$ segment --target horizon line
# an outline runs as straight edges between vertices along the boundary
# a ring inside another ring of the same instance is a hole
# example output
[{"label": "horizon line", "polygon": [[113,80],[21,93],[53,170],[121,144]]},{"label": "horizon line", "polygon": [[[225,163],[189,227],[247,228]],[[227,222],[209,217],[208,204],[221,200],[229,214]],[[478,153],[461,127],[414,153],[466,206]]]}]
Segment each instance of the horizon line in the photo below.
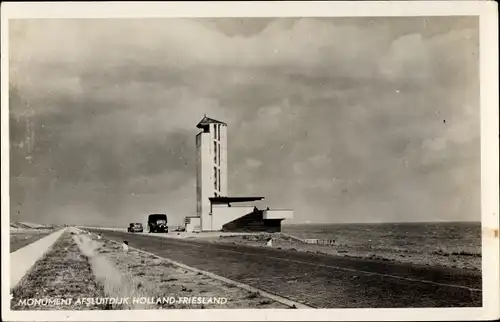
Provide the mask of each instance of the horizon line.
[{"label": "horizon line", "polygon": [[316,225],[321,224],[400,224],[423,223],[481,223],[483,220],[440,220],[430,221],[395,221],[373,222],[291,222],[287,223],[283,220],[283,225],[293,225],[314,224]]}]

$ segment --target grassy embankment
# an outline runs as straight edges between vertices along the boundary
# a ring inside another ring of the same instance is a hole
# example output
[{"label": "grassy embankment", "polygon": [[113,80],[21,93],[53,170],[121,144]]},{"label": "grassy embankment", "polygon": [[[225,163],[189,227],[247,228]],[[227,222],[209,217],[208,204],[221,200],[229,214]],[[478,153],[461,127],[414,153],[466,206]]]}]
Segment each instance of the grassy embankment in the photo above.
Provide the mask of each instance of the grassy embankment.
[{"label": "grassy embankment", "polygon": [[[12,295],[11,306],[12,310],[70,310],[105,309],[105,306],[88,306],[84,304],[79,305],[75,303],[75,299],[81,297],[100,297],[104,296],[103,286],[97,283],[93,275],[92,269],[86,257],[80,251],[72,236],[68,233],[64,233],[60,238],[52,247],[32,268],[28,273],[12,291]],[[72,303],[59,303],[55,304],[39,303],[32,305],[22,305],[22,300],[35,299],[40,300],[49,299],[73,299]]]}]

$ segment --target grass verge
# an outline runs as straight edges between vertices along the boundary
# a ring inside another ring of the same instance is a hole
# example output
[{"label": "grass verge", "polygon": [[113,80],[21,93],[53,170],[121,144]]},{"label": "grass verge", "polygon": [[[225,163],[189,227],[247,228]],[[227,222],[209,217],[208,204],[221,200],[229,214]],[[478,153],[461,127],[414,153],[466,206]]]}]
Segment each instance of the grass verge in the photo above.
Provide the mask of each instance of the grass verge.
[{"label": "grass verge", "polygon": [[104,297],[104,288],[96,282],[87,258],[80,252],[70,233],[64,233],[55,243],[52,247],[32,268],[12,291],[11,310],[98,310],[107,309],[107,305],[92,304],[88,302],[78,303],[78,298],[89,298]]}]

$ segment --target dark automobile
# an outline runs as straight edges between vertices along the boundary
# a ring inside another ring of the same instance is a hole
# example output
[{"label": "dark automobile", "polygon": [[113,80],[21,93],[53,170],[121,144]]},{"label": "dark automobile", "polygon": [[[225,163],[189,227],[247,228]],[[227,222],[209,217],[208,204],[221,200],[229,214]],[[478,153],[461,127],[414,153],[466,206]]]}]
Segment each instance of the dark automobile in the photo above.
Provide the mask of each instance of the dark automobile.
[{"label": "dark automobile", "polygon": [[143,227],[141,223],[130,223],[128,228],[127,231],[130,232],[143,232]]},{"label": "dark automobile", "polygon": [[167,233],[168,231],[167,220],[167,216],[164,214],[150,214],[148,218],[148,223],[149,231],[150,233],[155,232],[163,232]]}]

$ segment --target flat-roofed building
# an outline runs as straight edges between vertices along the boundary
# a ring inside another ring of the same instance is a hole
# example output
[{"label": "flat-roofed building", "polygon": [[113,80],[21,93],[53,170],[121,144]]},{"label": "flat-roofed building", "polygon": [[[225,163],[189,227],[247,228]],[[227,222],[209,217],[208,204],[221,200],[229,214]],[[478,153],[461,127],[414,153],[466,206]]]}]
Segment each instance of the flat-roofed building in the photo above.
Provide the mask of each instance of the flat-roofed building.
[{"label": "flat-roofed building", "polygon": [[279,231],[282,220],[293,217],[293,210],[259,210],[253,206],[234,206],[235,203],[245,203],[265,199],[261,197],[228,197],[228,180],[227,153],[228,149],[227,140],[227,124],[206,116],[196,125],[201,131],[196,136],[197,177],[196,190],[197,199],[196,216],[199,220],[192,217],[186,217],[186,228],[191,230],[198,226],[200,231],[241,230],[250,229],[268,231]]}]

